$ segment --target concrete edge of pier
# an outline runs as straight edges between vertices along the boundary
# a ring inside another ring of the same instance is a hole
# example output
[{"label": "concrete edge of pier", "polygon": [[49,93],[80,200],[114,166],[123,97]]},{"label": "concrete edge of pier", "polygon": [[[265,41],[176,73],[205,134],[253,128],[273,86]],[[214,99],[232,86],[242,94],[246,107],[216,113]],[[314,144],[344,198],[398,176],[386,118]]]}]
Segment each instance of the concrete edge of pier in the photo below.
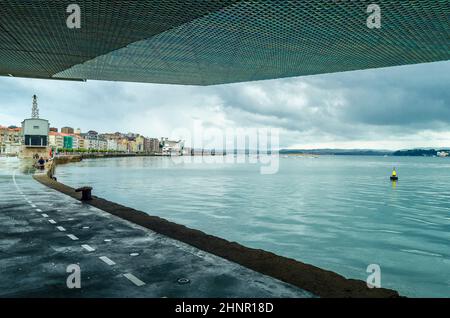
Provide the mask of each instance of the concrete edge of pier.
[{"label": "concrete edge of pier", "polygon": [[[260,273],[270,276],[310,292],[319,297],[332,298],[395,298],[400,297],[397,291],[381,288],[368,288],[366,282],[360,280],[348,279],[336,273],[329,271],[266,251],[259,249],[248,248],[235,242],[231,242],[179,224],[174,223],[156,216],[151,216],[144,212],[127,207],[92,195],[92,200],[85,202],[104,211],[168,237],[185,243],[202,250],[236,263]],[[81,193],[76,193],[75,189],[54,180],[47,174],[39,174],[33,176],[35,180],[53,189],[79,200],[81,199]]]}]

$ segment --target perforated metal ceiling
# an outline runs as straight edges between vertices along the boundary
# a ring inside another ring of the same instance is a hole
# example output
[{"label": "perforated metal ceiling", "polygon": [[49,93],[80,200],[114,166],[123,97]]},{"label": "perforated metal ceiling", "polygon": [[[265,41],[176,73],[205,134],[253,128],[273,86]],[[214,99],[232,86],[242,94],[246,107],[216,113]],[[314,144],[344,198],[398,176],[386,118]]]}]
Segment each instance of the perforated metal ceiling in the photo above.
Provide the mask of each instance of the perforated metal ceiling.
[{"label": "perforated metal ceiling", "polygon": [[[7,1],[0,1],[0,74],[6,75],[71,79],[88,79],[205,85],[365,69],[446,60],[450,59],[450,0],[394,1],[390,0],[366,1],[305,0],[301,1],[274,0],[254,1],[144,1],[103,1],[99,0],[71,1]],[[82,10],[82,29],[72,31],[66,27],[66,5],[78,2]],[[367,6],[375,2],[380,5],[382,12],[382,29],[370,29],[366,26]]]}]

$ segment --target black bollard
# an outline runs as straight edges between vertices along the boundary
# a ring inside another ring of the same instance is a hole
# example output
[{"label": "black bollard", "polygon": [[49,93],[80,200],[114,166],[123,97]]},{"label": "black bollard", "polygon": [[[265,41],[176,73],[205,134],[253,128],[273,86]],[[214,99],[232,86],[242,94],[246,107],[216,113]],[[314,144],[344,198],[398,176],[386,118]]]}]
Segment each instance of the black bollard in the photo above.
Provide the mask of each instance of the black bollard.
[{"label": "black bollard", "polygon": [[92,187],[85,186],[85,187],[78,188],[74,191],[78,192],[82,192],[82,196],[81,201],[87,201],[92,200],[91,191],[92,191]]}]

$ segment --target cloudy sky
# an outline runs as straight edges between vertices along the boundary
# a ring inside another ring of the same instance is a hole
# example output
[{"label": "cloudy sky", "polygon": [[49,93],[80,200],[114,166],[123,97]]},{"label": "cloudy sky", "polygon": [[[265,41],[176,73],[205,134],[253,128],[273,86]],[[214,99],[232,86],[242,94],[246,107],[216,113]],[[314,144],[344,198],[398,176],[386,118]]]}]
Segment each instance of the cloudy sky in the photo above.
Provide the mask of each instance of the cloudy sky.
[{"label": "cloudy sky", "polygon": [[92,129],[102,132],[136,132],[150,137],[173,136],[179,127],[192,130],[195,123],[224,130],[228,128],[280,128],[280,146],[284,148],[352,148],[397,149],[420,147],[450,147],[450,61],[436,63],[305,77],[205,87],[90,81],[83,83],[74,82],[9,78],[0,78],[0,125],[17,125],[31,113],[31,98],[33,94],[38,95],[41,118],[48,119],[53,127],[71,126],[86,131]]}]

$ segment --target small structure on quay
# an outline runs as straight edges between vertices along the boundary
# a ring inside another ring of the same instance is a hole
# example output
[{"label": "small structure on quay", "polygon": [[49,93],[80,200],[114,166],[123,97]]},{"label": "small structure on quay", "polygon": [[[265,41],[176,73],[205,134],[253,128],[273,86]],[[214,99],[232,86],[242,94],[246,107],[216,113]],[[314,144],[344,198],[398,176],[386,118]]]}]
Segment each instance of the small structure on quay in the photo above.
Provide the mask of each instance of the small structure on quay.
[{"label": "small structure on quay", "polygon": [[180,140],[177,141],[171,140],[168,138],[161,137],[161,143],[162,155],[171,156],[178,156],[183,155],[184,145],[184,141]]},{"label": "small structure on quay", "polygon": [[31,118],[27,119],[22,122],[22,127],[23,141],[21,149],[19,156],[21,158],[34,158],[39,157],[48,158],[50,153],[50,149],[48,146],[48,138],[50,126],[48,120],[43,119],[39,118],[39,110],[37,102],[37,96],[33,95],[32,111]]}]

